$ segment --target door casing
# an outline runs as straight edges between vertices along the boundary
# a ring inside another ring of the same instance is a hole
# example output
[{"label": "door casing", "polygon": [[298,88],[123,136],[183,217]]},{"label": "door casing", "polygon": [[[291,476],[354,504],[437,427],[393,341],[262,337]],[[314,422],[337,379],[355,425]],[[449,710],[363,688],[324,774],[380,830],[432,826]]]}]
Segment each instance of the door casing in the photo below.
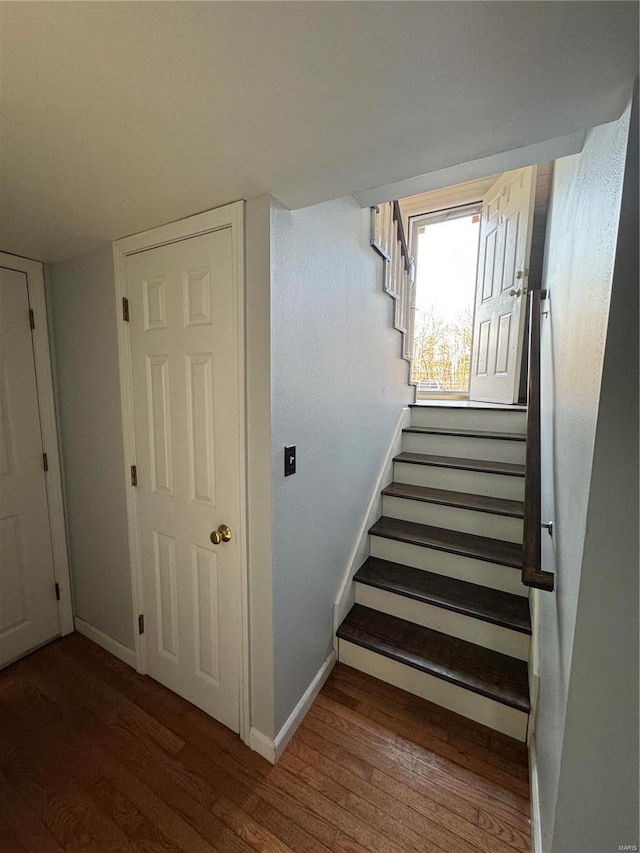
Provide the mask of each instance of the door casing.
[{"label": "door casing", "polygon": [[133,415],[133,391],[129,327],[123,319],[123,300],[128,298],[125,264],[128,255],[198,236],[223,228],[232,228],[233,283],[237,295],[235,320],[237,331],[236,339],[238,372],[236,379],[239,389],[237,419],[241,427],[239,436],[240,456],[240,467],[237,484],[240,508],[240,519],[236,536],[239,542],[240,564],[239,603],[240,623],[238,627],[240,737],[248,744],[250,725],[248,569],[247,550],[246,470],[245,356],[244,351],[245,331],[244,318],[245,286],[244,263],[244,202],[240,201],[116,241],[113,245],[114,269],[125,468],[125,473],[134,628],[134,637],[136,668],[139,673],[146,673],[145,635],[138,631],[138,615],[144,613],[140,543],[136,488],[131,486],[130,467],[135,464],[135,437]]},{"label": "door casing", "polygon": [[55,582],[59,585],[60,598],[57,602],[60,636],[74,632],[74,619],[62,482],[61,451],[58,435],[44,278],[43,263],[0,251],[0,265],[26,274],[29,302],[35,320],[32,337],[43,452],[47,454],[48,469],[45,478]]}]

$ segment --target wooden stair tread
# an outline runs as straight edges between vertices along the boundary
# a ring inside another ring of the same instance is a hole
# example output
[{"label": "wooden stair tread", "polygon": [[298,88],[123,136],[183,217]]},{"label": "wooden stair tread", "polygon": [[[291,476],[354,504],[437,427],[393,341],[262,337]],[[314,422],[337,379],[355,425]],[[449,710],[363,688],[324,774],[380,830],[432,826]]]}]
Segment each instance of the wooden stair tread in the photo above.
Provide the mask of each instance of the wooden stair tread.
[{"label": "wooden stair tread", "polygon": [[487,562],[501,564],[522,570],[522,545],[515,543],[448,529],[382,516],[369,530],[370,535],[406,542],[411,544],[457,554]]},{"label": "wooden stair tread", "polygon": [[527,667],[526,662],[415,624],[399,618],[356,604],[351,610],[336,633],[340,639],[360,646],[414,668],[526,713],[530,710]]},{"label": "wooden stair tread", "polygon": [[516,441],[526,441],[526,435],[518,433],[511,433],[465,429],[434,427],[411,426],[403,429],[404,433],[443,435],[457,437],[462,437]]},{"label": "wooden stair tread", "polygon": [[387,496],[438,504],[517,518],[523,518],[524,512],[524,503],[519,501],[429,487],[393,482],[383,490],[382,494]]},{"label": "wooden stair tread", "polygon": [[434,409],[451,408],[460,409],[471,412],[481,410],[485,410],[511,412],[527,412],[527,406],[519,404],[499,404],[479,401],[475,401],[471,404],[465,401],[458,401],[454,400],[448,401],[441,401],[423,401],[409,404],[409,408],[430,408]]},{"label": "wooden stair tread", "polygon": [[394,457],[394,462],[449,468],[521,477],[525,477],[525,466],[521,464],[472,459],[407,452],[402,452]]},{"label": "wooden stair tread", "polygon": [[369,557],[354,576],[356,582],[410,598],[526,634],[532,634],[528,600],[523,597],[374,557]]}]

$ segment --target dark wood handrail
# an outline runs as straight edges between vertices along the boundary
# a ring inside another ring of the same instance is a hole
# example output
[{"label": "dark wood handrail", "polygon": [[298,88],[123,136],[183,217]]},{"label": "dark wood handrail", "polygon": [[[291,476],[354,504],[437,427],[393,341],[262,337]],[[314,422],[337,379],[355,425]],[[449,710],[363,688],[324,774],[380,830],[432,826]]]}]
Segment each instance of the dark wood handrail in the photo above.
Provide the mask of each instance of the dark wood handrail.
[{"label": "dark wood handrail", "polygon": [[523,557],[522,581],[525,585],[549,591],[554,589],[554,573],[542,570],[541,559],[542,518],[541,513],[541,428],[540,405],[540,322],[543,293],[539,290],[530,290],[529,295],[529,328],[528,383],[524,518]]},{"label": "dark wood handrail", "polygon": [[408,274],[410,272],[411,264],[411,258],[408,250],[399,202],[397,200],[393,202],[393,220],[398,224],[398,237],[401,247],[401,251],[403,256],[405,269]]}]

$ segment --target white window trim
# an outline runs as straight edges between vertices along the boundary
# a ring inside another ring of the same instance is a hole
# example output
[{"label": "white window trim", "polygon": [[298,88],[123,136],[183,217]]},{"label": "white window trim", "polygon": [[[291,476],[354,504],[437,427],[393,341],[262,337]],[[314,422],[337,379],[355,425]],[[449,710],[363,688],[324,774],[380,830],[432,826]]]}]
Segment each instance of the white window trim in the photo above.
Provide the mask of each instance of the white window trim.
[{"label": "white window trim", "polygon": [[[414,259],[416,274],[416,283],[415,288],[417,294],[417,271],[418,259],[417,244],[420,228],[426,225],[457,219],[476,214],[481,215],[482,211],[483,198],[476,201],[413,215],[409,217],[409,242],[411,255]],[[430,392],[429,396],[442,399],[469,399],[469,389],[465,391],[455,391],[443,390]],[[473,311],[475,316],[475,298]]]}]

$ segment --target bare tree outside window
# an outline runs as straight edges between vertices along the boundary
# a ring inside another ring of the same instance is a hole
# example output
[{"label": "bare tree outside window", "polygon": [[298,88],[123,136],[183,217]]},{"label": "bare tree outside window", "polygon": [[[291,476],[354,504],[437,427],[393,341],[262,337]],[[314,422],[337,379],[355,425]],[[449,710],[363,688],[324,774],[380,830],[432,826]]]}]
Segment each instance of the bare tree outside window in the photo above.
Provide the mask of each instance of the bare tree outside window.
[{"label": "bare tree outside window", "polygon": [[452,391],[464,391],[468,390],[473,313],[470,306],[466,306],[450,318],[446,318],[438,306],[430,304],[422,315],[414,337],[414,351],[413,376],[415,381],[432,384],[433,390]]}]

